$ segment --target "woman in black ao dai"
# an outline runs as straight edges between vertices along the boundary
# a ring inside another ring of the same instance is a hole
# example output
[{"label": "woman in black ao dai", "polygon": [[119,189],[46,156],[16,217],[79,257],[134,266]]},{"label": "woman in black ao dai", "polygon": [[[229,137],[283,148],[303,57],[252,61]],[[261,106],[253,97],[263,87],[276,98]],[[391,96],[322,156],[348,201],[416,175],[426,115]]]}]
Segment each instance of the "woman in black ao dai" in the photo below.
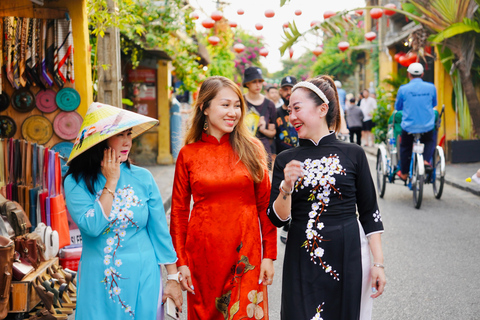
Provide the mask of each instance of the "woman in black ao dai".
[{"label": "woman in black ao dai", "polygon": [[326,75],[295,85],[289,104],[290,121],[297,130],[301,146],[283,152],[277,156],[274,167],[272,189],[268,216],[278,228],[291,221],[286,248],[283,273],[281,319],[330,320],[371,319],[372,300],[382,294],[386,282],[383,264],[383,254],[381,246],[382,220],[377,205],[375,189],[364,151],[357,145],[339,141],[329,128],[339,128],[340,121],[338,97],[333,80]]}]

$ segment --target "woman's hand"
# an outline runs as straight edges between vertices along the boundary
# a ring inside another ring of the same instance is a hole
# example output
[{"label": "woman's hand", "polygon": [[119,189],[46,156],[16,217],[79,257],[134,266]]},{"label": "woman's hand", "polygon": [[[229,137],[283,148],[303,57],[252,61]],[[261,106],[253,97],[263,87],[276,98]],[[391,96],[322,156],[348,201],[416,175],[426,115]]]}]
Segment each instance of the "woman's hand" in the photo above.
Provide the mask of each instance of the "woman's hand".
[{"label": "woman's hand", "polygon": [[162,298],[162,301],[164,304],[167,298],[171,298],[174,302],[179,312],[182,312],[182,308],[183,300],[182,291],[180,285],[174,280],[168,280],[166,284]]},{"label": "woman's hand", "polygon": [[371,281],[372,290],[373,294],[371,296],[372,298],[376,298],[382,294],[384,290],[386,283],[386,278],[385,273],[383,268],[376,266],[372,266],[371,271]]},{"label": "woman's hand", "polygon": [[285,166],[284,171],[284,185],[285,191],[290,191],[294,186],[296,181],[299,177],[303,175],[302,167],[300,162],[296,160],[292,160]]},{"label": "woman's hand", "polygon": [[104,150],[104,155],[103,159],[101,163],[101,171],[104,176],[108,182],[114,183],[114,188],[120,177],[120,156],[116,156],[115,149],[109,148]]},{"label": "woman's hand", "polygon": [[261,116],[258,123],[258,127],[259,131],[267,129],[266,128],[266,124],[265,117],[263,116]]},{"label": "woman's hand", "polygon": [[193,294],[195,294],[193,285],[192,280],[190,269],[189,270],[188,266],[185,265],[183,266],[178,267],[179,272],[182,274],[182,279],[180,283],[181,283],[182,290],[187,291]]},{"label": "woman's hand", "polygon": [[260,275],[259,284],[263,282],[264,285],[271,285],[273,282],[274,273],[274,269],[273,260],[271,259],[266,258],[262,260],[260,270]]}]

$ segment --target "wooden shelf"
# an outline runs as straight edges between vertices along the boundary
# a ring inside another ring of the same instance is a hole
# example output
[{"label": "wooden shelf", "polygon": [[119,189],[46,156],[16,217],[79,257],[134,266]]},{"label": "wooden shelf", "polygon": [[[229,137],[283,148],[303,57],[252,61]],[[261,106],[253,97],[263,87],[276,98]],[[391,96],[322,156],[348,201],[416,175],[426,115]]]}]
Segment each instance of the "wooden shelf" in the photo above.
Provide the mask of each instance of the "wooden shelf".
[{"label": "wooden shelf", "polygon": [[10,302],[10,306],[9,313],[17,313],[28,312],[41,302],[40,298],[37,294],[33,286],[33,283],[38,277],[47,273],[47,268],[53,265],[58,265],[59,261],[57,257],[52,259],[41,263],[39,267],[33,272],[20,281],[12,281],[11,288]]}]

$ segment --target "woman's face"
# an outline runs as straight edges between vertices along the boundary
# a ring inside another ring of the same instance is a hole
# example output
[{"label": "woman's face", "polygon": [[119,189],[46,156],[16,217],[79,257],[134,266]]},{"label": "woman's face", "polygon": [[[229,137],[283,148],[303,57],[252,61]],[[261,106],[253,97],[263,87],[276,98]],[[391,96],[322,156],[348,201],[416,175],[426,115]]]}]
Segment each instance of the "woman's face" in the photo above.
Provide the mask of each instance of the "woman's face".
[{"label": "woman's face", "polygon": [[262,79],[257,79],[250,82],[246,83],[246,85],[249,91],[253,93],[258,94],[262,91],[263,87],[263,84],[264,80]]},{"label": "woman's face", "polygon": [[290,114],[289,119],[290,122],[294,127],[298,134],[298,137],[304,139],[311,139],[315,141],[318,141],[320,137],[317,138],[320,134],[322,126],[326,126],[326,119],[325,121],[326,109],[328,112],[328,107],[324,104],[317,106],[313,100],[309,96],[310,93],[308,89],[298,88],[291,95],[288,109]]},{"label": "woman's face", "polygon": [[219,139],[226,133],[231,133],[241,118],[241,106],[240,99],[234,91],[228,87],[220,89],[214,99],[211,100],[209,107],[204,110],[208,125],[207,134],[212,135]]},{"label": "woman's face", "polygon": [[132,129],[129,129],[122,132],[107,139],[107,145],[115,151],[115,155],[116,157],[120,156],[120,161],[125,162],[128,158],[129,153],[132,145]]}]

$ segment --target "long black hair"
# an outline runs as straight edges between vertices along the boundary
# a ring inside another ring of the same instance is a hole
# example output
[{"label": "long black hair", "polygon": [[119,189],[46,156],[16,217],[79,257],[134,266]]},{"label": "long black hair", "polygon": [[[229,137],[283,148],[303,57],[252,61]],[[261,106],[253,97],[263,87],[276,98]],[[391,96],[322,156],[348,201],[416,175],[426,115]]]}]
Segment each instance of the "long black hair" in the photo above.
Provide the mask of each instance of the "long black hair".
[{"label": "long black hair", "polygon": [[[66,178],[70,173],[78,184],[81,178],[84,180],[88,190],[92,195],[95,194],[94,184],[98,181],[98,177],[101,172],[101,162],[104,156],[104,150],[108,148],[107,140],[104,140],[79,155],[71,161],[67,172],[64,178]],[[126,162],[128,168],[130,168],[130,161],[128,158]]]}]

